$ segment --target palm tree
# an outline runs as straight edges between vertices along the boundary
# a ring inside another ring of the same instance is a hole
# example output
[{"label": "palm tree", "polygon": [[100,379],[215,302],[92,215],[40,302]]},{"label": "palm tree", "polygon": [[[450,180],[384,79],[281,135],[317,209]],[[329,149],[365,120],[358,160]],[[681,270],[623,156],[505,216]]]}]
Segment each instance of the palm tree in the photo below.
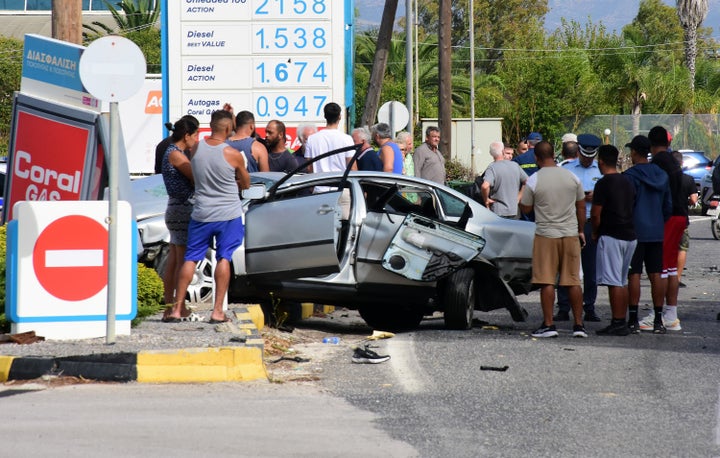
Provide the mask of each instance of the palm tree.
[{"label": "palm tree", "polygon": [[113,29],[98,21],[92,22],[92,25],[83,24],[83,27],[90,32],[83,32],[85,42],[91,41],[103,35],[118,33],[124,35],[128,33],[145,29],[153,26],[158,23],[160,12],[160,0],[122,0],[114,4],[123,12],[118,11],[108,0],[102,0],[111,14],[116,24],[116,29]]},{"label": "palm tree", "polygon": [[677,0],[677,13],[681,24],[684,30],[685,61],[690,73],[690,85],[691,91],[694,91],[695,83],[695,61],[697,53],[697,30],[704,20],[708,12],[708,0]]}]

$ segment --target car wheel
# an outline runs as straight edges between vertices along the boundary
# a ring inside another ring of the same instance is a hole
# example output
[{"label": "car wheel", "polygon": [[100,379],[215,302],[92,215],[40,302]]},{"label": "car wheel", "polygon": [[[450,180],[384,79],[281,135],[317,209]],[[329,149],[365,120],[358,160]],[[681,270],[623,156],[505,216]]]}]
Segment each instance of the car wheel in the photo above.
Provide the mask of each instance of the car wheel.
[{"label": "car wheel", "polygon": [[446,328],[451,329],[464,330],[471,329],[475,305],[475,271],[471,268],[464,268],[450,275],[446,282],[443,295],[444,317]]},{"label": "car wheel", "polygon": [[[187,289],[186,300],[192,303],[205,302],[212,301],[213,279],[212,264],[213,250],[208,250],[204,259],[197,264],[192,280]],[[154,267],[159,276],[162,278],[165,271],[169,249],[169,245],[164,245],[154,261]]]},{"label": "car wheel", "polygon": [[711,221],[711,229],[713,237],[717,240],[720,240],[720,219],[714,217]]},{"label": "car wheel", "polygon": [[212,301],[213,289],[213,282],[212,259],[215,253],[211,248],[206,253],[205,258],[198,263],[187,291],[186,299],[193,303],[202,302],[208,302]]},{"label": "car wheel", "polygon": [[415,329],[418,327],[424,316],[423,312],[411,306],[389,308],[385,307],[366,306],[358,308],[360,315],[370,327],[376,330],[383,330],[395,332],[407,331]]}]

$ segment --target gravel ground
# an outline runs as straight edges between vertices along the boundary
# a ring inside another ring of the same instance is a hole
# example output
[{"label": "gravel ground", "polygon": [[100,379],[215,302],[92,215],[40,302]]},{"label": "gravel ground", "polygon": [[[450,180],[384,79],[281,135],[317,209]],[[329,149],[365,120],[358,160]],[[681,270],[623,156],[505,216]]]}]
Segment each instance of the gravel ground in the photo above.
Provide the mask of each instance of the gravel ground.
[{"label": "gravel ground", "polygon": [[[15,356],[48,356],[59,357],[110,353],[137,352],[147,350],[157,350],[213,347],[243,345],[229,340],[235,335],[230,332],[220,332],[215,328],[219,325],[210,325],[207,321],[172,323],[165,323],[161,322],[162,312],[145,319],[139,326],[132,328],[130,336],[118,335],[114,344],[107,344],[105,337],[92,339],[44,341],[25,345],[10,343],[0,344],[0,355]],[[198,304],[197,313],[205,320],[210,316],[210,304]],[[237,306],[231,303],[228,308],[231,313]]]}]

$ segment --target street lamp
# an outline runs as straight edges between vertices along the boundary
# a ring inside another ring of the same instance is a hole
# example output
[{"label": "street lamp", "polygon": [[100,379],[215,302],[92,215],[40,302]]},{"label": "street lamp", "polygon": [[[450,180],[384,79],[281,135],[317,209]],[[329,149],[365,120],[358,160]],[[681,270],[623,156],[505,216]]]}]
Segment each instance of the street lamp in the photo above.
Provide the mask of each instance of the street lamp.
[{"label": "street lamp", "polygon": [[608,144],[610,143],[609,138],[612,132],[609,128],[607,128],[604,130],[605,142],[603,143]]}]

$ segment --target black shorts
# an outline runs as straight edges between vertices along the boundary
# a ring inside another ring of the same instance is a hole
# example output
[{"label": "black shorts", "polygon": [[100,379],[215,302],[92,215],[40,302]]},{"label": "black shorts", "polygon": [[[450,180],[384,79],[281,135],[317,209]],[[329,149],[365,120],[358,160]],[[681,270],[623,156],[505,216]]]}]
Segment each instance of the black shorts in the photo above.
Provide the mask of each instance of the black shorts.
[{"label": "black shorts", "polygon": [[663,253],[663,242],[638,242],[630,264],[629,274],[642,274],[643,265],[644,263],[646,273],[662,273]]}]

